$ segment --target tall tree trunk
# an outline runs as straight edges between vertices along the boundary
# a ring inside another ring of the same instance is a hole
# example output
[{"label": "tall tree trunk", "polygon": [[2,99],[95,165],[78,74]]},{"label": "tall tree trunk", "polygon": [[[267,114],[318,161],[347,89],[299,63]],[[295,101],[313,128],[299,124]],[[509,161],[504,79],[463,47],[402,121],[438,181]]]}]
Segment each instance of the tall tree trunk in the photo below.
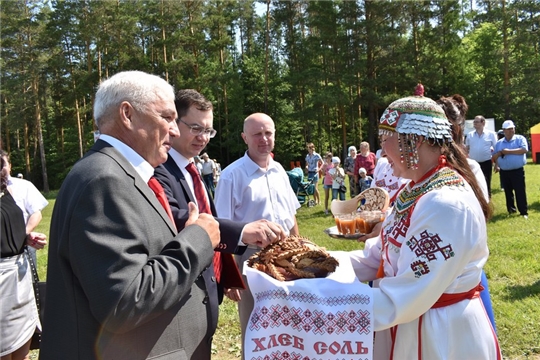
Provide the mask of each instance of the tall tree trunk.
[{"label": "tall tree trunk", "polygon": [[163,48],[163,52],[165,75],[165,79],[167,82],[169,81],[167,64],[167,56],[166,35],[165,24],[164,17],[165,19],[164,8],[164,0],[161,0],[161,11],[162,29],[161,27],[162,32]]},{"label": "tall tree trunk", "polygon": [[509,51],[510,51],[508,43],[508,25],[506,9],[506,1],[502,0],[502,23],[503,43],[504,81],[504,87],[503,91],[504,99],[504,107],[505,119],[510,118],[510,114],[511,110],[510,105],[510,86],[509,63]]},{"label": "tall tree trunk", "polygon": [[[229,120],[228,97],[228,90],[226,80],[225,80],[222,85],[223,107],[224,105],[223,114],[225,125],[225,129],[229,129]],[[225,73],[225,62],[224,49],[220,47],[220,64],[222,73]],[[229,147],[225,147],[226,155],[226,162],[230,164],[230,156]],[[220,120],[218,124],[219,128],[220,133],[222,128]],[[222,147],[220,143],[220,153],[222,153]],[[220,137],[221,142],[222,137]]]},{"label": "tall tree trunk", "polygon": [[354,140],[359,140],[358,144],[362,139],[362,109],[361,100],[362,92],[361,94],[362,86],[361,81],[362,81],[360,72],[358,72],[356,78],[357,85],[356,88],[356,97],[357,107],[358,125],[357,123],[358,129],[358,139]]},{"label": "tall tree trunk", "polygon": [[[346,116],[345,112],[344,105],[340,103],[338,106],[338,114],[342,128],[342,149],[347,149],[347,129]],[[341,158],[344,159],[344,157]]]},{"label": "tall tree trunk", "polygon": [[[197,79],[199,78],[199,65],[198,61],[199,53],[198,48],[194,45],[192,45],[192,51],[194,60],[193,67],[194,74],[194,78]],[[194,20],[192,11],[190,8],[189,13],[189,19],[190,33],[193,38],[195,38],[195,31],[193,23]]]},{"label": "tall tree trunk", "polygon": [[[75,107],[77,123],[78,136],[79,144],[79,154],[81,158],[82,158],[84,154],[83,149],[83,139],[82,132],[83,132],[80,113],[79,104],[78,98],[75,98]],[[74,91],[76,90],[74,85]]]},{"label": "tall tree trunk", "polygon": [[62,125],[59,130],[60,141],[61,151],[62,164],[63,164],[65,168],[66,165],[65,146],[64,144],[65,144],[64,128]]},{"label": "tall tree trunk", "polygon": [[268,73],[269,59],[270,37],[270,31],[269,27],[270,21],[270,0],[267,0],[266,26],[265,37],[265,77],[264,100],[264,109],[266,114],[268,111]]},{"label": "tall tree trunk", "polygon": [[26,173],[25,175],[28,179],[30,172],[31,174],[30,157],[30,152],[29,148],[30,144],[29,137],[29,127],[27,122],[25,122],[24,125],[23,139],[24,143],[24,153],[25,171]]},{"label": "tall tree trunk", "polygon": [[43,182],[43,190],[47,193],[49,192],[49,188],[47,170],[46,163],[45,150],[44,146],[42,130],[41,121],[41,110],[39,98],[38,93],[38,79],[34,77],[33,82],[33,88],[35,103],[35,112],[36,128],[37,138],[40,154],[41,166]]},{"label": "tall tree trunk", "polygon": [[[369,80],[369,81],[373,95],[376,91],[373,87],[376,82],[375,57],[375,47],[376,35],[373,30],[373,4],[367,1],[365,6],[366,16],[366,76]],[[373,96],[372,95],[368,101],[368,139],[363,139],[369,142],[372,149],[375,149],[374,130],[377,126],[376,107],[373,100]]]},{"label": "tall tree trunk", "polygon": [[[10,133],[9,122],[6,121],[3,126],[5,134],[5,145],[2,141],[0,136],[0,148],[4,149],[9,153],[11,152]],[[9,112],[8,109],[8,104],[7,97],[4,97],[4,108],[5,112],[4,115],[7,120]]]}]

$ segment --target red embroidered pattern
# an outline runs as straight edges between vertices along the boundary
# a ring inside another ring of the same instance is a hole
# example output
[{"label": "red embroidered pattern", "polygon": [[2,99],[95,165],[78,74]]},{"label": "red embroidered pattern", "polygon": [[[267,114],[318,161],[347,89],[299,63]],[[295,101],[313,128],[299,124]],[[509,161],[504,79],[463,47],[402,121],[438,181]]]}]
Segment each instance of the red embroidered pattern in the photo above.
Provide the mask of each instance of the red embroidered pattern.
[{"label": "red embroidered pattern", "polygon": [[283,352],[279,351],[275,351],[277,352],[272,352],[271,356],[267,355],[263,357],[253,357],[252,360],[313,360],[306,356],[292,352],[290,353],[286,351]]},{"label": "red embroidered pattern", "polygon": [[[272,352],[272,354],[270,355],[256,357],[252,357],[251,360],[324,360],[321,358],[311,358],[307,356],[293,352],[290,353],[286,351],[282,352],[280,351]],[[358,358],[358,360],[363,360],[362,358]],[[369,358],[364,358],[364,360],[366,360]]]},{"label": "red embroidered pattern", "polygon": [[310,293],[292,291],[288,293],[281,289],[271,290],[257,293],[255,296],[258,301],[270,299],[285,299],[293,301],[298,301],[313,304],[329,306],[334,306],[337,304],[369,304],[370,300],[370,297],[364,296],[358,294],[354,295],[343,296],[327,297],[322,298]]},{"label": "red embroidered pattern", "polygon": [[427,231],[420,232],[420,239],[418,239],[414,236],[406,242],[407,246],[414,252],[416,256],[421,257],[425,257],[428,261],[437,260],[437,253],[441,253],[446,260],[455,255],[451,245],[450,244],[440,248],[439,243],[442,241],[438,235],[438,234],[433,235],[428,233]]},{"label": "red embroidered pattern", "polygon": [[430,272],[429,267],[426,262],[422,261],[423,260],[420,260],[416,261],[411,264],[411,268],[415,274],[416,279],[417,278]]},{"label": "red embroidered pattern", "polygon": [[400,220],[392,229],[391,233],[393,238],[396,239],[401,236],[405,236],[407,233],[409,227],[409,223],[408,219],[400,219]]},{"label": "red embroidered pattern", "polygon": [[365,311],[346,311],[333,313],[316,310],[314,312],[297,307],[291,307],[278,305],[274,305],[269,308],[265,306],[255,308],[250,319],[249,329],[257,331],[261,329],[274,328],[280,326],[290,327],[298,331],[302,332],[318,334],[330,334],[334,333],[341,334],[349,333],[370,334],[370,324],[369,312]]}]

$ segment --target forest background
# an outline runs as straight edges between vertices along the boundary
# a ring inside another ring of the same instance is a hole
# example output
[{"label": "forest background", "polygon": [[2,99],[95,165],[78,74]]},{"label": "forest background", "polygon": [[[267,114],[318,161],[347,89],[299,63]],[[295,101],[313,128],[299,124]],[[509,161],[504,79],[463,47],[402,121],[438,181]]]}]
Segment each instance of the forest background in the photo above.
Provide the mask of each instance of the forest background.
[{"label": "forest background", "polygon": [[141,70],[162,76],[176,88],[195,88],[212,100],[214,107],[214,127],[219,131],[206,150],[224,166],[242,155],[246,148],[240,136],[244,117],[253,112],[261,111],[273,116],[277,130],[275,158],[283,164],[304,159],[306,142],[314,142],[318,152],[331,151],[344,158],[347,146],[368,140],[373,150],[378,148],[376,125],[380,114],[392,100],[412,94],[417,82],[424,84],[426,95],[434,99],[458,93],[465,97],[470,106],[469,119],[478,114],[495,119],[497,129],[505,119],[514,119],[519,134],[528,135],[529,128],[540,120],[540,0],[355,1],[227,1],[205,0],[182,1],[2,0],[0,4],[1,38],[0,120],[1,146],[11,154],[13,173],[22,173],[42,190],[58,189],[72,166],[92,145],[96,128],[92,116],[93,96],[100,81],[122,70]]}]

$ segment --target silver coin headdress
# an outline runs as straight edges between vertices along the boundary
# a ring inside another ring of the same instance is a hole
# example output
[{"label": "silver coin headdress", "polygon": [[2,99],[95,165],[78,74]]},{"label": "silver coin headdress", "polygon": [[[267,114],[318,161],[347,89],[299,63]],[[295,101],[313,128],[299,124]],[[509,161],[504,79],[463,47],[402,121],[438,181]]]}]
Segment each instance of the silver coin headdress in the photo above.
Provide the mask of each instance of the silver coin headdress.
[{"label": "silver coin headdress", "polygon": [[379,124],[379,136],[384,135],[391,136],[395,133],[399,134],[399,144],[401,155],[401,162],[406,162],[409,168],[417,168],[418,160],[418,154],[416,150],[416,144],[420,135],[432,146],[437,145],[442,146],[447,143],[452,142],[452,137],[451,124],[447,119],[443,109],[437,103],[431,99],[423,96],[423,92],[416,91],[419,95],[399,99],[390,104],[381,116]]}]

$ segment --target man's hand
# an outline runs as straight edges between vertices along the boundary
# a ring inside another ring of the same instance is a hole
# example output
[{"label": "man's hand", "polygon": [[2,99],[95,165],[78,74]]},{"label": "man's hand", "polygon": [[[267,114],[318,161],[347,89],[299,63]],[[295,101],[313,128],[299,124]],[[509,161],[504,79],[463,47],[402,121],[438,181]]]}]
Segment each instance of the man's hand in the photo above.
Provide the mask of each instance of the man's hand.
[{"label": "man's hand", "polygon": [[189,216],[186,222],[185,227],[195,224],[200,226],[205,229],[209,236],[212,243],[212,247],[215,249],[220,243],[220,235],[219,224],[212,215],[204,213],[199,215],[198,207],[192,202],[188,203],[189,211]]},{"label": "man's hand", "polygon": [[493,154],[492,155],[492,162],[496,163],[496,162],[499,157],[504,158],[504,154],[503,153],[504,149],[500,151]]},{"label": "man's hand", "polygon": [[279,240],[283,239],[287,236],[282,226],[276,223],[269,221],[265,219],[260,220],[249,223],[244,227],[241,241],[245,244],[251,245],[255,245],[263,248],[272,243]]},{"label": "man's hand", "polygon": [[231,300],[235,302],[237,302],[241,300],[241,290],[237,289],[224,289],[224,295]]},{"label": "man's hand", "polygon": [[34,232],[30,232],[27,236],[26,241],[27,245],[32,247],[38,250],[42,249],[46,246],[47,242],[46,238],[47,238],[45,234],[41,233]]}]

